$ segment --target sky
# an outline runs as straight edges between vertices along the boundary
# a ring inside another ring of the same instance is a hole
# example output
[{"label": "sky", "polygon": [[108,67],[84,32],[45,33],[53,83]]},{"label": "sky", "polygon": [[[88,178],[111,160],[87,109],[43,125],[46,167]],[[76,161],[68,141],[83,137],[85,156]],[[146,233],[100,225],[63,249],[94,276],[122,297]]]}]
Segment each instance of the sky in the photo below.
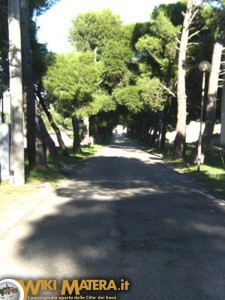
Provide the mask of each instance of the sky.
[{"label": "sky", "polygon": [[120,15],[122,22],[126,24],[149,21],[151,12],[155,7],[162,3],[168,3],[177,2],[174,0],[80,0],[61,0],[44,14],[36,19],[39,27],[38,36],[39,43],[47,43],[48,50],[53,52],[60,53],[72,51],[72,47],[68,41],[68,36],[71,25],[72,19],[74,19],[78,13],[84,13],[90,11],[101,11],[107,8],[111,10],[115,14]]}]

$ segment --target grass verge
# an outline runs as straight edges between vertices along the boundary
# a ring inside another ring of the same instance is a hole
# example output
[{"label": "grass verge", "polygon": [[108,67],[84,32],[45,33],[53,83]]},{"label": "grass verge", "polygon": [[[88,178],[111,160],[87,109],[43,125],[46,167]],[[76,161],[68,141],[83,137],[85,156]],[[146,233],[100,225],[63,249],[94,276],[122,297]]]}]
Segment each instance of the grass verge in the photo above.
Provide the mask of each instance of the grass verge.
[{"label": "grass verge", "polygon": [[103,146],[99,145],[95,145],[91,147],[82,147],[82,152],[78,154],[74,154],[70,148],[70,157],[65,157],[59,150],[57,160],[52,160],[48,162],[45,169],[41,170],[29,170],[27,163],[26,166],[26,183],[24,186],[18,187],[12,185],[5,181],[1,183],[0,188],[0,194],[1,202],[0,211],[3,210],[12,205],[14,206],[19,206],[25,201],[30,199],[33,194],[37,193],[37,188],[43,183],[47,182],[53,187],[57,187],[61,179],[65,178],[76,171],[80,164],[84,163],[87,159],[93,156],[96,152],[100,150]]},{"label": "grass verge", "polygon": [[172,163],[176,169],[183,173],[184,173],[193,177],[205,185],[205,187],[213,191],[221,194],[225,197],[225,170],[224,165],[223,158],[214,152],[210,150],[206,155],[205,159],[204,164],[202,164],[200,168],[200,172],[197,172],[197,166],[191,163],[191,159],[195,150],[195,145],[191,144],[187,145],[186,158],[184,159],[179,159],[175,158],[172,152],[171,145],[167,145],[161,154],[163,155],[163,159],[167,162]]},{"label": "grass verge", "polygon": [[77,167],[82,163],[84,163],[87,159],[91,157],[104,146],[101,145],[93,145],[95,146],[88,147],[84,146],[81,153],[74,154],[71,149],[69,149],[70,155],[69,157],[64,156],[59,150],[58,153],[58,158],[55,160],[49,160],[44,170],[40,170],[34,169],[27,172],[27,183],[37,183],[48,182],[55,187],[58,184],[59,180],[64,178],[76,171]]}]

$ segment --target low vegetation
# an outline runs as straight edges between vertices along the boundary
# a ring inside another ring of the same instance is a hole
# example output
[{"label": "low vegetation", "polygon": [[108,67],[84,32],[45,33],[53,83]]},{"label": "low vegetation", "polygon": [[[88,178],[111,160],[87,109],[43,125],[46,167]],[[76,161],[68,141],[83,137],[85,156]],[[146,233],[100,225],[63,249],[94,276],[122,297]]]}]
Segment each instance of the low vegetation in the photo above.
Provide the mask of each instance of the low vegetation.
[{"label": "low vegetation", "polygon": [[97,151],[101,149],[102,145],[95,145],[90,147],[86,146],[82,146],[82,153],[73,153],[72,149],[70,149],[70,156],[68,157],[64,156],[60,153],[58,153],[58,160],[52,160],[48,161],[46,168],[42,170],[33,169],[27,173],[27,183],[33,183],[33,184],[37,183],[39,184],[43,182],[50,182],[53,186],[57,186],[59,180],[64,178],[75,172],[78,166],[82,163],[88,158],[94,155]]},{"label": "low vegetation", "polygon": [[207,151],[204,164],[202,164],[200,168],[200,172],[197,171],[197,166],[191,163],[192,156],[195,150],[195,146],[191,144],[187,146],[187,154],[185,159],[176,159],[171,148],[171,145],[167,145],[162,153],[164,161],[174,164],[175,168],[181,172],[191,176],[195,178],[199,181],[203,183],[205,187],[215,192],[225,195],[225,173],[224,158],[218,154],[213,151]]},{"label": "low vegetation", "polygon": [[68,177],[76,172],[76,169],[89,158],[103,147],[100,145],[96,145],[89,147],[82,147],[82,152],[78,154],[74,154],[70,149],[70,157],[66,157],[59,153],[58,155],[58,159],[53,161],[48,161],[45,169],[41,170],[35,170],[37,169],[29,170],[28,164],[26,168],[26,185],[18,187],[15,186],[6,181],[1,183],[0,195],[1,201],[1,210],[5,209],[13,205],[14,207],[19,206],[27,202],[31,199],[32,195],[38,194],[38,190],[42,185],[47,183],[49,188],[50,187],[56,188],[59,183],[61,179]]}]

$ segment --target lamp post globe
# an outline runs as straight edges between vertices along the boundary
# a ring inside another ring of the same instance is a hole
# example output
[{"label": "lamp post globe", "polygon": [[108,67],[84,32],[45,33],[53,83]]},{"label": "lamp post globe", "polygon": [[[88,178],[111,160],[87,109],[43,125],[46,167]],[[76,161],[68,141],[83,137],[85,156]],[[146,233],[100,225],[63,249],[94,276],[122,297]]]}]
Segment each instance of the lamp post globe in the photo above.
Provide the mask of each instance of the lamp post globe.
[{"label": "lamp post globe", "polygon": [[199,70],[202,72],[210,72],[211,68],[211,64],[207,61],[202,61],[199,65]]}]

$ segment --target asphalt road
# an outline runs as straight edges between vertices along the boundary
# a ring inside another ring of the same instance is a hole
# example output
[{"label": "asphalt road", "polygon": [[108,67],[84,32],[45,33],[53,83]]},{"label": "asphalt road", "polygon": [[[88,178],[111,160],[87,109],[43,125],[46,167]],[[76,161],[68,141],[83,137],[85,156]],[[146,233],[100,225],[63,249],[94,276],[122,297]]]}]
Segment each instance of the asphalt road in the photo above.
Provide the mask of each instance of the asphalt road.
[{"label": "asphalt road", "polygon": [[68,180],[64,180],[59,188],[46,199],[41,202],[2,237],[0,244],[0,270],[1,278],[15,278],[24,279],[51,278],[72,279],[76,278],[117,279],[123,278],[130,281],[130,291],[117,293],[119,300],[202,300],[225,300],[225,201],[213,195],[192,179],[173,170],[172,166],[163,163],[158,157],[142,151],[129,139],[118,136],[112,143],[91,159]]}]

